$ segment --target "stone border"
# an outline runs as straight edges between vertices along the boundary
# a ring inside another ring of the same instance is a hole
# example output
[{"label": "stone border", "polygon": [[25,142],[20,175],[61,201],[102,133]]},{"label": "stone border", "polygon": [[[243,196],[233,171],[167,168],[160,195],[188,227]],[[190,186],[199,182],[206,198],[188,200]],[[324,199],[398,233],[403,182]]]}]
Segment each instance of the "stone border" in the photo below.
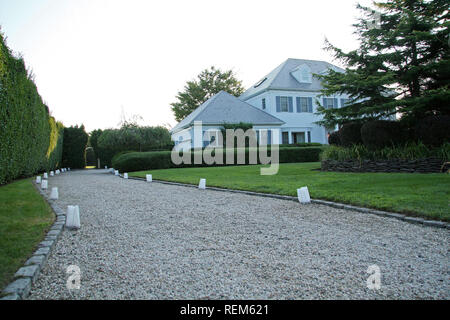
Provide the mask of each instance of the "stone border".
[{"label": "stone border", "polygon": [[383,160],[366,160],[325,160],[321,161],[321,171],[344,172],[370,172],[401,173],[441,173],[446,161],[438,158],[434,158],[427,158],[412,160],[395,159]]},{"label": "stone border", "polygon": [[[434,220],[429,220],[417,217],[408,216],[404,214],[396,213],[361,207],[330,201],[315,199],[311,199],[312,203],[329,206],[334,208],[343,209],[354,211],[367,214],[371,214],[386,217],[393,218],[411,223],[420,224],[427,226],[450,229],[450,224],[442,221]],[[264,197],[287,200],[298,202],[298,198],[291,196],[263,193],[241,190],[212,187],[207,187],[208,190],[246,194],[254,196]],[[165,184],[197,188],[196,185],[152,179],[155,182]],[[145,178],[129,177],[128,180],[136,180],[146,182]],[[118,176],[123,178],[123,174]]]},{"label": "stone border", "polygon": [[38,277],[40,272],[45,265],[53,247],[60,236],[64,227],[66,219],[66,213],[57,206],[54,200],[50,201],[48,196],[45,191],[38,187],[33,180],[32,183],[49,205],[55,214],[56,219],[43,241],[38,244],[38,248],[19,270],[15,273],[13,282],[12,282],[1,292],[6,295],[0,299],[1,300],[19,300],[27,298],[30,292],[32,284],[34,284]]}]

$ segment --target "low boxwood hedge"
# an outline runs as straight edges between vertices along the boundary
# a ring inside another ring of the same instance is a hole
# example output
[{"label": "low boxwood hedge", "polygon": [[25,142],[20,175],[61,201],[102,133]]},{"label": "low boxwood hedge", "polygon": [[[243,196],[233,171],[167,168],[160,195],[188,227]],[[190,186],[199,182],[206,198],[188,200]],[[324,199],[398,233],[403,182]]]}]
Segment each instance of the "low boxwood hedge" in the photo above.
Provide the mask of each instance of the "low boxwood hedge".
[{"label": "low boxwood hedge", "polygon": [[[117,170],[121,172],[128,172],[161,169],[188,167],[217,166],[230,165],[232,164],[226,164],[226,154],[223,155],[224,159],[223,164],[217,164],[209,165],[205,163],[198,164],[194,164],[194,154],[202,151],[188,152],[192,162],[189,164],[184,163],[179,165],[174,164],[171,159],[171,151],[162,151],[158,152],[134,152],[126,153],[114,158],[112,165]],[[322,147],[302,147],[298,148],[292,147],[279,148],[279,162],[282,163],[307,162],[319,162]],[[245,148],[245,164],[249,164],[249,149]],[[234,156],[235,158],[234,165],[237,165],[237,150],[234,150]],[[267,156],[270,156],[270,148]],[[258,163],[260,163],[258,152]],[[181,152],[180,156],[184,155]]]}]

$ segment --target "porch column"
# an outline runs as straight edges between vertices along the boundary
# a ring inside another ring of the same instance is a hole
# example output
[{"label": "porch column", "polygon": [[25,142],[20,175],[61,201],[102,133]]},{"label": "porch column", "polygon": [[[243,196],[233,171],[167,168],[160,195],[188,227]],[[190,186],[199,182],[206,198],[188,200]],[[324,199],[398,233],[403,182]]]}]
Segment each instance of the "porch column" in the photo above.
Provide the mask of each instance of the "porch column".
[{"label": "porch column", "polygon": [[290,129],[288,132],[288,138],[289,142],[287,143],[292,144],[293,142],[292,136],[292,132]]}]

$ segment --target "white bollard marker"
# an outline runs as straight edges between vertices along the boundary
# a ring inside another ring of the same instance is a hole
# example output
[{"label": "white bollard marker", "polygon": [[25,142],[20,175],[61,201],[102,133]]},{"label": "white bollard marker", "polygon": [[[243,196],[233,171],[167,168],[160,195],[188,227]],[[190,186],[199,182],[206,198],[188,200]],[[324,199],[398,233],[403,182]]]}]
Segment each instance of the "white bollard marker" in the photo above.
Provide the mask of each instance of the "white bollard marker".
[{"label": "white bollard marker", "polygon": [[50,175],[51,176],[53,177],[55,175],[53,170],[52,172],[51,170]]},{"label": "white bollard marker", "polygon": [[46,171],[43,176],[44,179],[48,179],[48,174]]},{"label": "white bollard marker", "polygon": [[152,182],[152,175],[151,174],[147,174],[146,177],[146,181],[148,182]]},{"label": "white bollard marker", "polygon": [[58,200],[59,196],[58,189],[57,187],[52,187],[51,193],[50,195],[50,199],[53,200]]},{"label": "white bollard marker", "polygon": [[79,210],[79,206],[71,206],[69,205],[67,209],[66,224],[66,228],[73,229],[79,229],[80,227],[80,221]]},{"label": "white bollard marker", "polygon": [[298,197],[300,203],[305,204],[310,203],[311,201],[308,189],[307,187],[303,187],[299,189],[297,189],[297,193]]},{"label": "white bollard marker", "polygon": [[41,184],[41,188],[45,190],[46,189],[48,189],[48,180],[42,180]]},{"label": "white bollard marker", "polygon": [[202,179],[204,178],[200,179],[199,185],[198,188],[201,189],[206,189],[206,179]]},{"label": "white bollard marker", "polygon": [[119,171],[117,170],[115,170],[115,176],[119,176]]},{"label": "white bollard marker", "polygon": [[42,180],[41,181],[41,176],[37,176],[36,179],[36,184],[40,184]]},{"label": "white bollard marker", "polygon": [[124,173],[124,179],[128,179],[128,173]]}]

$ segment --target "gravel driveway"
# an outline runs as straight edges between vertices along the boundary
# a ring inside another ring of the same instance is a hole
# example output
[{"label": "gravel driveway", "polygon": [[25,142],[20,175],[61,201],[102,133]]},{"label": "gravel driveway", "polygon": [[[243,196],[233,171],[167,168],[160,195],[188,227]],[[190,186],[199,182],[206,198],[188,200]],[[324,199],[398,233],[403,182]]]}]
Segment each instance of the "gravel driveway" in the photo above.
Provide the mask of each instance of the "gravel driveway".
[{"label": "gravel driveway", "polygon": [[[304,205],[291,201],[156,183],[149,183],[119,178],[100,170],[71,172],[49,179],[49,187],[58,186],[60,198],[56,203],[62,208],[71,205],[80,205],[81,230],[63,232],[31,292],[29,299],[445,299],[450,299],[449,230],[412,224],[394,219],[348,211],[315,204]],[[81,289],[68,291],[66,267],[77,264],[81,270]],[[367,288],[368,269],[369,265],[378,265],[381,271],[381,288],[377,290]]]}]

